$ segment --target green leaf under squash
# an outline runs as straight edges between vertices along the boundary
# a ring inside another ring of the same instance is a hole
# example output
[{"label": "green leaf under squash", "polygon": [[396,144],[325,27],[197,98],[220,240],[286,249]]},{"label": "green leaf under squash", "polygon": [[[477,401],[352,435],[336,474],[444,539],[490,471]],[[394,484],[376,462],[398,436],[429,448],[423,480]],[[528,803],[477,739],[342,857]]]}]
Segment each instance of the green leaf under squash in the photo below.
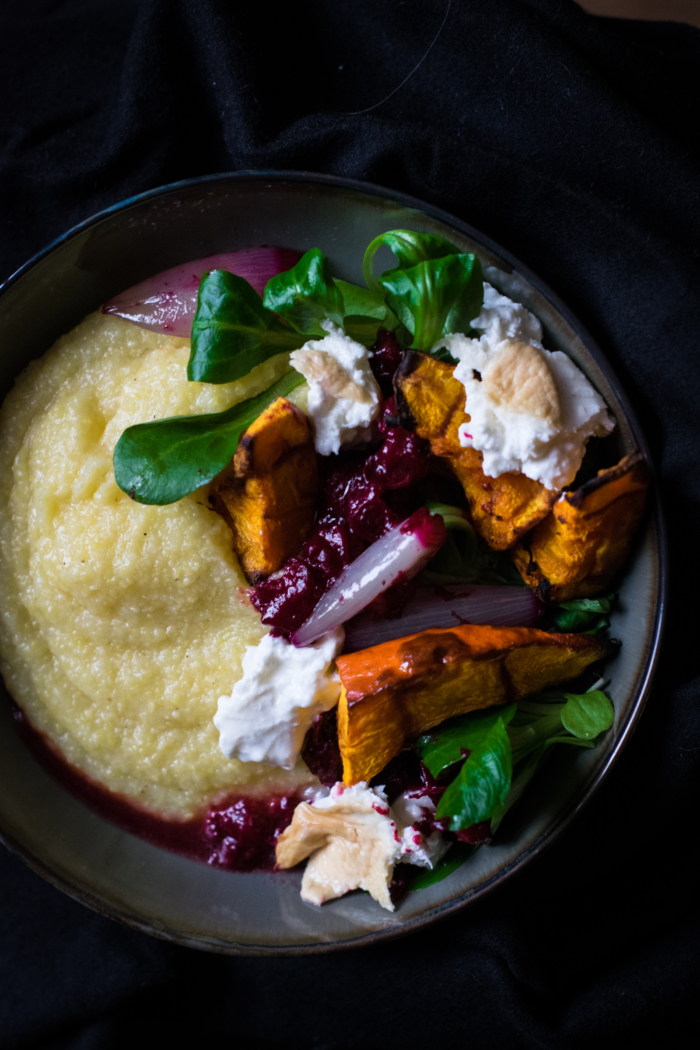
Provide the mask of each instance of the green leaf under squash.
[{"label": "green leaf under squash", "polygon": [[511,748],[503,719],[499,716],[463,764],[458,775],[445,791],[438,805],[436,815],[437,819],[449,818],[449,830],[456,831],[467,828],[474,824],[491,818],[503,806],[511,786],[512,772]]},{"label": "green leaf under squash", "polygon": [[584,631],[593,633],[609,625],[607,617],[615,597],[614,593],[604,597],[593,599],[576,599],[564,602],[560,604],[552,620],[552,626],[562,632],[569,632]]},{"label": "green leaf under squash", "polygon": [[241,434],[278,397],[285,396],[304,382],[304,377],[292,370],[284,375],[272,386],[260,394],[219,413],[172,417],[131,426],[123,432],[114,450],[115,479],[120,488],[139,503],[163,505],[175,502],[213,479],[228,463],[235,453]]},{"label": "green leaf under squash", "polygon": [[437,777],[453,764],[463,760],[465,751],[473,752],[482,746],[493,727],[499,719],[506,725],[510,722],[516,711],[517,704],[513,703],[506,708],[486,709],[455,717],[419,737],[415,744],[414,749],[433,777]]}]

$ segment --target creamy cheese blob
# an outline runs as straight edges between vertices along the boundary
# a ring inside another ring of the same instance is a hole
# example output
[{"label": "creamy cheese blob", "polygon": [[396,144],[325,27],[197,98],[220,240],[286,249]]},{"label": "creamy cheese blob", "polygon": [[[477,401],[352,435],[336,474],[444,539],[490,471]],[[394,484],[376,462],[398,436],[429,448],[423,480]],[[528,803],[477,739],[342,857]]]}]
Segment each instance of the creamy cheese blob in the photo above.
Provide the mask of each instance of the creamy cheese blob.
[{"label": "creamy cheese blob", "polygon": [[323,321],[322,326],[329,334],[323,339],[310,341],[290,355],[291,365],[306,378],[309,384],[307,412],[314,422],[316,452],[325,456],[370,439],[372,422],[378,417],[382,395],[369,365],[370,351],[352,339],[330,321]]},{"label": "creamy cheese blob", "polygon": [[615,426],[603,400],[566,353],[546,351],[541,343],[542,329],[538,320],[521,305],[513,302],[485,282],[483,309],[472,325],[483,334],[477,340],[460,333],[445,337],[437,346],[445,346],[458,362],[454,374],[466,390],[466,408],[471,420],[459,428],[460,444],[482,452],[484,473],[491,478],[507,472],[521,472],[551,490],[558,490],[572,482],[580,466],[589,436],[606,436]]},{"label": "creamy cheese blob", "polygon": [[400,862],[428,868],[433,868],[446,852],[450,844],[438,831],[426,837],[416,826],[436,812],[436,806],[427,794],[412,798],[410,791],[400,796],[390,806],[383,786],[369,788],[364,781],[346,788],[340,781],[332,787],[328,795],[316,797],[311,803],[317,809],[331,812],[346,811],[350,808],[358,812],[370,810],[378,816],[372,822],[386,832],[390,832],[394,842],[389,863],[393,865]]},{"label": "creamy cheese blob", "polygon": [[406,792],[394,801],[391,808],[393,816],[398,826],[402,826],[401,862],[431,869],[440,861],[451,845],[438,830],[427,836],[420,831],[418,825],[435,814],[437,808],[428,794],[416,796],[411,792]]},{"label": "creamy cheese blob", "polygon": [[[370,789],[364,781],[349,787],[336,783],[328,797],[320,799],[311,806],[302,836],[307,840],[313,827],[316,848],[308,860],[302,879],[301,898],[318,905],[357,889],[364,889],[387,910],[395,910],[389,891],[393,869],[401,854],[401,837],[391,816],[385,793],[382,788]],[[301,803],[295,811],[295,819],[306,804]],[[280,838],[293,832],[294,822]]]},{"label": "creamy cheese blob", "polygon": [[402,795],[391,808],[383,787],[370,788],[365,781],[347,787],[340,783],[335,784],[328,795],[297,805],[291,825],[279,836],[276,852],[278,865],[283,868],[292,867],[309,857],[302,880],[301,895],[303,899],[318,905],[356,889],[364,889],[387,910],[395,910],[389,892],[394,866],[401,862],[432,868],[450,846],[437,831],[426,838],[411,821],[422,821],[436,810],[428,796],[413,799]]},{"label": "creamy cheese blob", "polygon": [[257,645],[247,647],[242,662],[243,676],[233,687],[231,696],[220,696],[214,723],[220,734],[220,749],[227,757],[246,762],[260,762],[286,769],[293,769],[303,745],[304,738],[315,717],[336,705],[340,694],[340,680],[332,665],[343,646],[344,631],[341,626],[309,646],[297,648],[282,638],[267,634]]}]

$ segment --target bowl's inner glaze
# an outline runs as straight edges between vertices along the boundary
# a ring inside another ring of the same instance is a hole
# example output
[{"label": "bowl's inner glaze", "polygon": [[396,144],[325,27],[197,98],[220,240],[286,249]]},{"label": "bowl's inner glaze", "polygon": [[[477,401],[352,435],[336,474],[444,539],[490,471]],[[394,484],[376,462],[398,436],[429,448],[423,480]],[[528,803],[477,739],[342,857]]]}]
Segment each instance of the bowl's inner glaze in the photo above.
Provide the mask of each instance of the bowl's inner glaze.
[{"label": "bowl's inner glaze", "polygon": [[[365,894],[352,894],[319,909],[300,900],[300,873],[244,875],[219,871],[157,848],[101,819],[57,785],[31,757],[15,734],[9,701],[0,704],[0,829],[6,841],[45,877],[94,908],[151,932],[199,947],[240,953],[309,951],[348,946],[415,928],[473,899],[519,868],[560,830],[601,779],[627,737],[645,699],[660,634],[663,603],[663,550],[658,510],[651,511],[620,589],[620,609],[612,617],[611,633],[623,642],[620,654],[607,667],[616,723],[596,749],[554,753],[519,805],[507,816],[494,842],[442,882],[407,897],[394,914],[385,912]],[[566,351],[586,373],[605,398],[618,423],[619,455],[646,446],[613,374],[584,331],[540,283],[492,243],[455,219],[406,199],[391,198],[368,186],[324,177],[262,173],[206,179],[146,195],[100,216],[57,242],[11,281],[0,298],[0,394],[4,398],[21,369],[105,300],[150,275],[193,258],[264,244],[325,251],[337,276],[360,283],[363,248],[379,233],[399,226],[444,235],[463,249],[480,254],[489,281],[533,311],[543,323],[547,347]],[[375,261],[378,270],[392,257]]]}]

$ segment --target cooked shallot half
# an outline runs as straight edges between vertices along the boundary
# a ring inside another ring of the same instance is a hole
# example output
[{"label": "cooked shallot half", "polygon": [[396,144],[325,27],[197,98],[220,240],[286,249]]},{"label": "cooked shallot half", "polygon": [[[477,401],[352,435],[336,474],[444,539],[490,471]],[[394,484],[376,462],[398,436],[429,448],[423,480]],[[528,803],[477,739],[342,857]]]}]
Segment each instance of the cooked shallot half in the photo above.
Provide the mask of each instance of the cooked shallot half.
[{"label": "cooked shallot half", "polygon": [[398,617],[379,621],[368,615],[360,615],[346,627],[345,653],[353,652],[432,628],[451,627],[464,623],[504,626],[537,627],[545,608],[532,592],[527,589],[515,586],[462,584],[456,585],[420,588]]},{"label": "cooked shallot half", "polygon": [[360,612],[380,594],[400,579],[410,579],[432,558],[445,541],[447,533],[442,517],[431,513],[425,508],[420,508],[401,524],[395,527],[374,543],[346,568],[335,583],[321,599],[309,618],[291,637],[292,644],[299,646],[308,645],[324,634],[349,620]]},{"label": "cooked shallot half", "polygon": [[104,314],[116,314],[143,328],[159,331],[169,335],[186,338],[190,336],[200,282],[204,273],[216,269],[223,269],[242,277],[262,296],[266,285],[270,278],[293,267],[302,255],[296,250],[275,247],[260,247],[229,253],[220,253],[180,265],[155,275],[123,292],[103,305],[102,310]]}]

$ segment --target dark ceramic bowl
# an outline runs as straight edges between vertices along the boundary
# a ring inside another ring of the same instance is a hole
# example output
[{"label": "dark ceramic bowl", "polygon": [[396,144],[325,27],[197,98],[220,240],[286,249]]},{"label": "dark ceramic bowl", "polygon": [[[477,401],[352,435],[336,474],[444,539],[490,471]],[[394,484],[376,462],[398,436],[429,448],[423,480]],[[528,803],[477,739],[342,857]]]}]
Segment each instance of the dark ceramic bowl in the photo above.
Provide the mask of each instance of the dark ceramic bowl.
[{"label": "dark ceramic bowl", "polygon": [[[631,733],[644,705],[657,656],[664,613],[665,563],[662,522],[658,505],[653,505],[620,588],[620,609],[612,617],[612,632],[624,645],[609,667],[610,693],[616,712],[615,725],[594,750],[563,748],[553,755],[522,801],[513,809],[494,840],[444,881],[408,896],[392,915],[363,894],[353,894],[318,908],[299,899],[300,874],[230,874],[158,849],[101,819],[54,782],[34,761],[14,732],[9,702],[0,703],[0,827],[5,843],[51,883],[96,910],[146,931],[187,945],[237,954],[301,953],[357,946],[414,930],[469,904],[513,875],[555,838],[604,778]],[[242,172],[184,182],[140,195],[91,218],[55,241],[11,278],[0,291],[0,377],[3,399],[18,372],[105,300],[154,273],[198,257],[267,243],[302,249],[317,246],[327,254],[338,277],[359,282],[364,248],[380,231],[401,227],[442,234],[465,250],[479,253],[491,283],[532,310],[543,321],[548,347],[567,351],[603,395],[618,421],[619,455],[646,448],[642,433],[615,376],[588,334],[545,285],[512,257],[465,223],[416,200],[351,180],[294,172]]]}]

